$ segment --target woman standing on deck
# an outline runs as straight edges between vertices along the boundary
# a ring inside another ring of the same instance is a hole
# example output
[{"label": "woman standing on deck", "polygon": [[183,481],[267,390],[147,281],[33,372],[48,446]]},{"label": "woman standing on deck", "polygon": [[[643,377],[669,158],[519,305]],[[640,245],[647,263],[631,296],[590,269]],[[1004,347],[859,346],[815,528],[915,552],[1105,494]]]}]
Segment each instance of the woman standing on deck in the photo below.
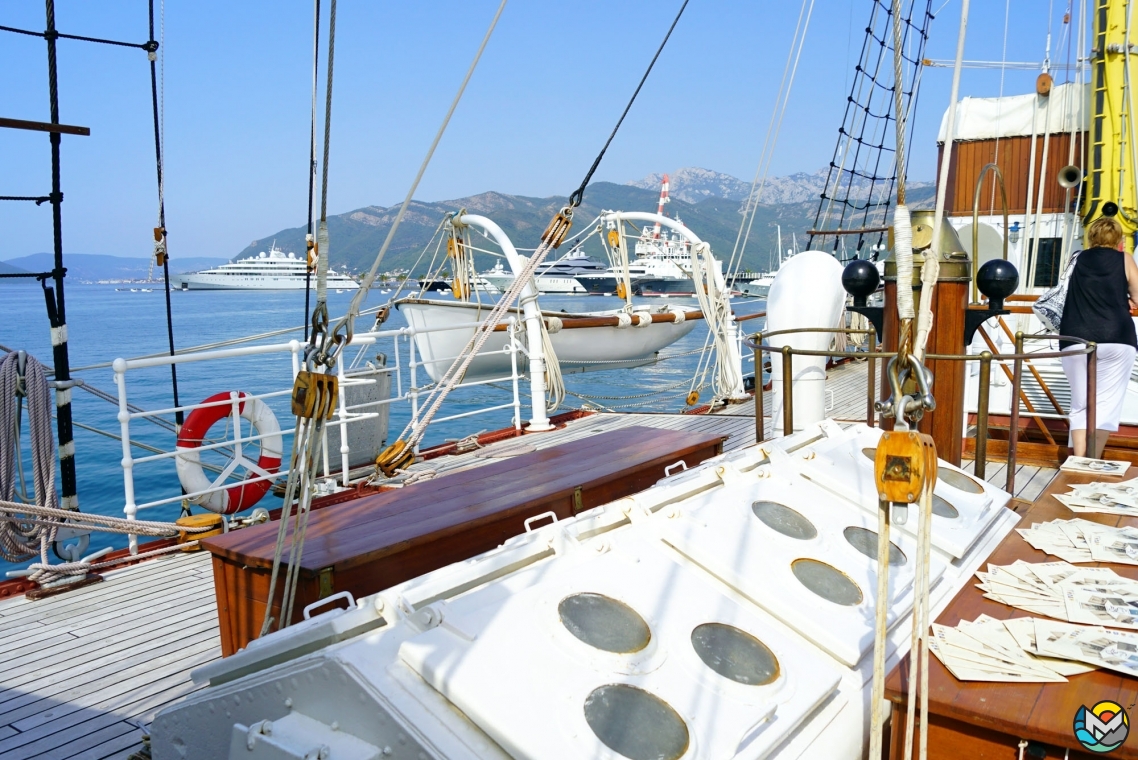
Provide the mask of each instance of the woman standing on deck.
[{"label": "woman standing on deck", "polygon": [[[1138,346],[1135,328],[1130,312],[1131,306],[1138,303],[1138,267],[1131,256],[1120,250],[1123,234],[1122,225],[1113,217],[1101,217],[1090,224],[1086,231],[1087,249],[1079,253],[1069,282],[1059,334],[1095,342],[1097,346],[1096,451],[1086,452],[1086,419],[1087,397],[1086,378],[1087,358],[1085,353],[1062,358],[1062,365],[1071,389],[1070,442],[1075,455],[1101,458],[1109,433],[1118,431],[1127,387]],[[1060,340],[1060,350],[1081,349],[1082,345]]]}]

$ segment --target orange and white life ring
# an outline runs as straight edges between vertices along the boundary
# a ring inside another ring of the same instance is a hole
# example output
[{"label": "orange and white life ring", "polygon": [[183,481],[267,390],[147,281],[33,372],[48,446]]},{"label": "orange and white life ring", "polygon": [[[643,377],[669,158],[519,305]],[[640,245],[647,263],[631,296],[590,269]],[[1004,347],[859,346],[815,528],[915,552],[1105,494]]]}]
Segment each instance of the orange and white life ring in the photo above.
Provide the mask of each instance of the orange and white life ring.
[{"label": "orange and white life ring", "polygon": [[248,508],[260,500],[269,490],[272,484],[270,476],[278,471],[282,461],[283,443],[278,422],[270,408],[261,400],[238,392],[239,416],[250,423],[260,438],[260,455],[256,464],[240,455],[241,447],[237,447],[238,454],[215,480],[210,480],[202,467],[199,449],[213,424],[232,414],[232,405],[226,402],[232,398],[231,392],[221,392],[204,400],[202,404],[217,404],[194,409],[186,419],[177,439],[175,463],[179,480],[186,493],[195,494],[222,485],[237,466],[243,466],[251,477],[264,478],[251,483],[242,483],[189,498],[190,502],[217,513],[232,514]]}]

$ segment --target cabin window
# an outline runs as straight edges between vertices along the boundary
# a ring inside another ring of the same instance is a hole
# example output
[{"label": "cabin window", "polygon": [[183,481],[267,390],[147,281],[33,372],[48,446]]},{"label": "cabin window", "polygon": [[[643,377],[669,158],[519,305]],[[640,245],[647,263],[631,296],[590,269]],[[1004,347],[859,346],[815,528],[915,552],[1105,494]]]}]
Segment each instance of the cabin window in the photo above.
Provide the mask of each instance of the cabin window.
[{"label": "cabin window", "polygon": [[[1032,286],[1036,287],[1049,288],[1055,286],[1059,280],[1062,243],[1062,238],[1041,238],[1039,240],[1039,258],[1035,265],[1035,274]],[[1029,267],[1035,251],[1035,240],[1028,240],[1028,257]]]}]

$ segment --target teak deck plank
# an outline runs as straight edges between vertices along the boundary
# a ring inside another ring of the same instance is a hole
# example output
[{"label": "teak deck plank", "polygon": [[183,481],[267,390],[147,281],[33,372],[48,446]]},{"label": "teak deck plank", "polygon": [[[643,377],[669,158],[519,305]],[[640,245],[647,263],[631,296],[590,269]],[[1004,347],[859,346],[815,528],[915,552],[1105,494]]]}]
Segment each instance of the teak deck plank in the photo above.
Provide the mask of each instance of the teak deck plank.
[{"label": "teak deck plank", "polygon": [[[957,681],[934,656],[929,659],[929,713],[1007,735],[1077,750],[1081,749],[1070,728],[1078,707],[1110,698],[1129,707],[1138,699],[1138,680],[1102,669],[1070,677],[1068,683],[1040,684],[1013,684]],[[953,626],[962,620],[973,620],[982,614],[1001,619],[1030,616],[1027,612],[984,598],[983,592],[970,583],[956,595],[936,622]],[[1022,517],[1018,527],[1059,519],[1071,519],[1075,515],[1051,496],[1055,493],[1066,493],[1070,485],[1109,479],[1105,476],[1060,472]],[[1021,559],[1033,563],[1053,561],[1058,559],[1033,548],[1017,533],[1011,532],[986,561],[992,565],[1006,565]],[[895,703],[904,705],[910,660],[906,657],[887,677],[886,696]],[[1087,513],[1078,517],[1111,526],[1138,525],[1138,519],[1111,515]],[[1138,567],[1111,563],[1079,563],[1079,567],[1108,567],[1121,576],[1138,580]],[[1113,751],[1110,757],[1138,759],[1138,742],[1129,742]]]}]

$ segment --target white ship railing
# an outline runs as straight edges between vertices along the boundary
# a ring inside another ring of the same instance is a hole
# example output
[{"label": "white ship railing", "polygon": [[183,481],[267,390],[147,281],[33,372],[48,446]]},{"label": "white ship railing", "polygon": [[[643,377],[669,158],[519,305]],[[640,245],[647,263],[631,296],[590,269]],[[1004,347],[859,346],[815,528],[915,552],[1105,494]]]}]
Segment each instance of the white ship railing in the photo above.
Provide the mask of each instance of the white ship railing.
[{"label": "white ship railing", "polygon": [[[258,467],[241,455],[242,447],[259,442],[278,433],[256,434],[249,423],[242,424],[241,404],[248,399],[267,400],[290,396],[292,384],[300,370],[306,344],[295,339],[286,343],[239,347],[165,356],[131,359],[117,358],[112,364],[116,382],[123,457],[124,514],[133,521],[140,511],[196,499],[240,485],[287,479],[291,444],[284,441],[281,466],[276,472],[257,474]],[[352,425],[378,418],[380,407],[407,402],[413,424],[419,422],[419,397],[429,386],[419,387],[419,369],[434,363],[453,361],[454,357],[425,360],[416,358],[415,335],[477,328],[479,321],[434,328],[405,328],[356,333],[349,345],[365,348],[390,339],[393,344],[393,365],[375,368],[371,378],[358,378],[345,374],[345,361],[338,362],[339,396],[335,418],[327,421],[324,434],[323,488],[347,487],[352,483],[351,450],[347,430]],[[137,502],[135,467],[174,460],[179,454],[176,450],[135,457],[131,435],[132,422],[230,405],[227,430],[222,439],[195,447],[198,452],[232,448],[235,462],[244,462],[252,477],[236,482],[221,478],[207,489]],[[291,354],[292,374],[288,388],[262,393],[230,392],[228,399],[153,410],[130,411],[127,376],[140,370],[197,363]],[[513,426],[520,431],[522,417],[517,354],[525,349],[518,340],[516,318],[508,319],[506,347],[479,352],[479,356],[509,355],[510,375],[459,383],[457,389],[511,382],[512,401],[434,418],[434,424],[513,408]],[[388,398],[348,406],[345,387],[378,383],[374,375],[390,374],[394,381]],[[327,438],[329,428],[340,428],[339,466],[334,468]],[[407,343],[407,363],[400,362],[400,339]],[[138,535],[129,535],[130,552],[137,553]],[[282,426],[279,435],[286,440],[295,431]]]}]

